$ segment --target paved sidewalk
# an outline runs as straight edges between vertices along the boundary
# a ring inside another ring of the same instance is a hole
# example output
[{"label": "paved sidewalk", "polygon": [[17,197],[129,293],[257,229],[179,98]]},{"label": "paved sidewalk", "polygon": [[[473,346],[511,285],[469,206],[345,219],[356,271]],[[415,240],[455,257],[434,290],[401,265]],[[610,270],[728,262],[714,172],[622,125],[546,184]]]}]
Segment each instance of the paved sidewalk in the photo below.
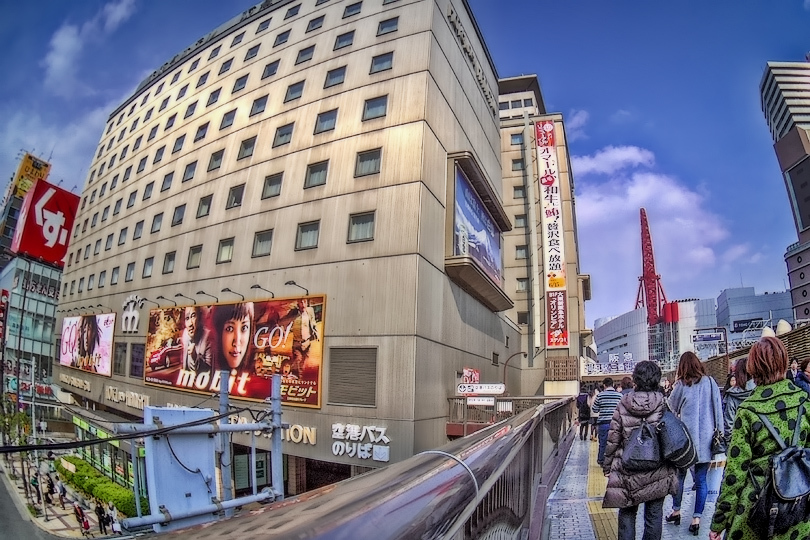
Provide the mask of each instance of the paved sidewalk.
[{"label": "paved sidewalk", "polygon": [[[618,511],[614,509],[602,509],[602,501],[607,481],[596,461],[598,443],[590,440],[582,441],[577,437],[573,443],[562,472],[548,500],[547,517],[547,540],[615,540],[618,535]],[[707,501],[703,514],[699,535],[695,537],[688,532],[696,494],[691,490],[692,484],[691,475],[687,474],[686,485],[682,505],[682,520],[680,526],[664,523],[662,540],[687,539],[708,539],[710,522],[716,505]],[[643,507],[639,508],[635,537],[640,540],[643,534]],[[664,517],[671,512],[673,498],[667,497],[664,504]]]}]

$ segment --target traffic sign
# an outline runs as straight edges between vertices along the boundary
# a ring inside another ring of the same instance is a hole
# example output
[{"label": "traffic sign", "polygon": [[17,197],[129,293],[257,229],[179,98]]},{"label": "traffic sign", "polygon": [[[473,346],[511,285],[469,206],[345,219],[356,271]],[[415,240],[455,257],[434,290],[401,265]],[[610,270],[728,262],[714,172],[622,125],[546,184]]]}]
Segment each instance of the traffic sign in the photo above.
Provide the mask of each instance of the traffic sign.
[{"label": "traffic sign", "polygon": [[467,398],[467,406],[495,406],[495,396],[472,396]]},{"label": "traffic sign", "polygon": [[697,333],[692,335],[692,343],[701,343],[720,342],[724,340],[722,332],[712,332],[710,333]]},{"label": "traffic sign", "polygon": [[486,383],[474,384],[460,383],[457,387],[457,394],[475,394],[496,395],[500,395],[504,393],[506,389],[504,383]]}]

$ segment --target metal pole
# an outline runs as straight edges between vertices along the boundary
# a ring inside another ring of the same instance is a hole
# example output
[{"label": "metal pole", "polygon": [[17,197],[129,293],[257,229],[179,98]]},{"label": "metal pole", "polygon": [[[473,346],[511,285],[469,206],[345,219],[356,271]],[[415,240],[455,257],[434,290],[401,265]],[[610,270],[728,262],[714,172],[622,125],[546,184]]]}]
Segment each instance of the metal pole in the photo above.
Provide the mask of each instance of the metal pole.
[{"label": "metal pole", "polygon": [[[28,270],[24,271],[22,279],[19,284],[23,289],[22,302],[19,308],[20,317],[17,335],[17,347],[15,372],[17,384],[16,393],[17,410],[22,412],[22,404],[20,400],[20,362],[22,349],[21,348],[21,337],[24,320],[25,306],[27,298],[27,293],[28,287],[26,287],[27,275],[30,271],[30,261],[27,260],[20,257],[20,259],[26,262]],[[18,438],[19,436],[19,423],[18,425]]]},{"label": "metal pole", "polygon": [[282,426],[281,421],[281,375],[277,373],[272,376],[271,409],[271,417],[274,428],[271,435],[271,475],[272,489],[274,493],[276,501],[284,499],[283,478],[283,463],[281,433]]},{"label": "metal pole", "polygon": [[[36,371],[33,365],[33,357],[32,360],[31,389],[31,407],[32,429],[34,437],[34,445],[39,443],[37,433],[38,423],[36,420],[35,397],[35,385]],[[45,493],[42,489],[47,489],[47,481],[43,487],[41,475],[41,466],[39,458],[38,450],[35,449],[34,452],[37,475],[37,479],[42,497],[42,504],[44,521],[49,521],[47,513],[47,507]]]},{"label": "metal pole", "polygon": [[[232,459],[230,449],[230,439],[228,433],[220,433],[221,446],[220,465],[222,480],[222,501],[226,501],[231,499],[231,464]],[[220,406],[219,411],[221,415],[225,415],[228,410],[228,403],[230,374],[230,370],[220,370]],[[232,508],[225,508],[225,517],[232,517],[234,512]],[[224,425],[228,423],[227,417],[223,416],[220,420],[220,425]]]},{"label": "metal pole", "polygon": [[253,495],[257,495],[257,484],[256,461],[256,450],[255,431],[251,431],[251,461],[250,465],[252,484],[252,491]]},{"label": "metal pole", "polygon": [[132,452],[131,457],[133,472],[133,485],[137,515],[139,518],[142,517],[142,513],[140,497],[139,474],[137,459],[138,447],[134,444],[131,445]]}]

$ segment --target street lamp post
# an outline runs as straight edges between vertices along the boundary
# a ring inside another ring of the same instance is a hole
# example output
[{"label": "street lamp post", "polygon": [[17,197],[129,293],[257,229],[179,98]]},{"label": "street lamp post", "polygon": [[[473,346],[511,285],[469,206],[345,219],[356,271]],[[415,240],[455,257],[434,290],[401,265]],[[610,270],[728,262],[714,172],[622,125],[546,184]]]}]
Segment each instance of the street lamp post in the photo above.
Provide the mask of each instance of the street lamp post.
[{"label": "street lamp post", "polygon": [[503,384],[506,385],[506,372],[507,366],[509,363],[511,359],[520,354],[522,354],[524,358],[527,356],[527,353],[522,351],[518,351],[510,356],[504,363],[502,381]]}]

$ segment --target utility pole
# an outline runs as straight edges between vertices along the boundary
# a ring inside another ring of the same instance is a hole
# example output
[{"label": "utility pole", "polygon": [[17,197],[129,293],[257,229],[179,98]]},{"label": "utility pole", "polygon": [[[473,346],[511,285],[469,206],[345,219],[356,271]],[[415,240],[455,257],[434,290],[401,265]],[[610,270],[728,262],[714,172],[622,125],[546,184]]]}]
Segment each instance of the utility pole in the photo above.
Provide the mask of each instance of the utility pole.
[{"label": "utility pole", "polygon": [[[231,499],[231,469],[232,461],[230,447],[230,434],[223,430],[220,434],[221,451],[220,456],[220,463],[222,482],[222,501],[226,501]],[[228,403],[230,374],[230,370],[220,370],[220,402],[219,413],[223,416],[228,412]],[[232,517],[234,512],[232,508],[225,508],[225,517]],[[224,426],[228,424],[228,418],[224,416],[220,420],[220,425]]]}]

